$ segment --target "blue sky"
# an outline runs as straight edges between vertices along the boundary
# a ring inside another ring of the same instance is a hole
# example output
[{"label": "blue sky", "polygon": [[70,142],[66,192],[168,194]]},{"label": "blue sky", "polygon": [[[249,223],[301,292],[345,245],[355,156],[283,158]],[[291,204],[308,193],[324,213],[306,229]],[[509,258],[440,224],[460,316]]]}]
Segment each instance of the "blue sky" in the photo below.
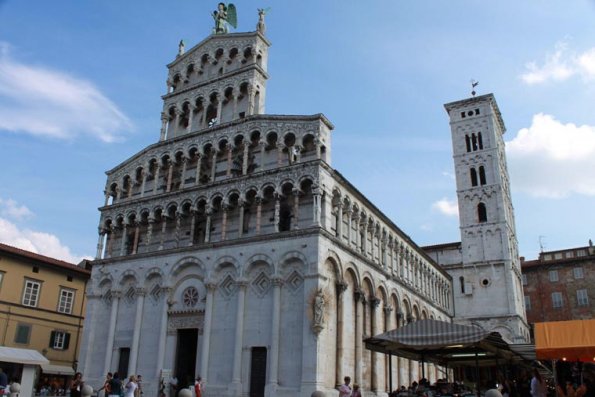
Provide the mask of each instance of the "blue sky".
[{"label": "blue sky", "polygon": [[[595,224],[595,62],[595,1],[450,1],[266,1],[238,0],[239,31],[253,31],[257,20],[256,8],[272,7],[267,16],[267,36],[273,44],[270,48],[266,111],[272,114],[325,114],[333,123],[332,164],[421,246],[459,240],[449,123],[442,104],[470,96],[470,79],[479,80],[478,94],[495,93],[507,127],[505,136],[521,256],[536,258],[541,243],[548,250],[586,245]],[[0,242],[71,261],[94,255],[97,240],[98,208],[103,202],[104,172],[158,139],[167,65],[174,58],[181,38],[189,48],[210,34],[216,1],[32,1],[0,0],[0,154],[3,160],[0,175]]]}]

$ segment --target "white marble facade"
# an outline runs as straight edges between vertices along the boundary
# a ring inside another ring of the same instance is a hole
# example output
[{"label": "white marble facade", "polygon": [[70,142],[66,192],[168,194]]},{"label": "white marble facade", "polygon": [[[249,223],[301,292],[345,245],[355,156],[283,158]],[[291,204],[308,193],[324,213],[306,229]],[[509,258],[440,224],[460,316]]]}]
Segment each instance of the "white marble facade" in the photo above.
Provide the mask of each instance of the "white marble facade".
[{"label": "white marble facade", "polygon": [[[169,64],[168,92],[164,97],[163,123],[158,142],[142,150],[107,173],[105,206],[101,207],[97,256],[87,291],[88,303],[79,365],[88,383],[99,385],[107,371],[143,374],[145,396],[158,395],[159,383],[175,375],[179,381],[200,374],[206,384],[206,396],[309,396],[317,390],[336,397],[335,387],[347,374],[370,395],[387,395],[389,380],[387,357],[365,350],[362,339],[422,318],[450,320],[453,314],[452,278],[331,166],[331,123],[323,116],[264,115],[268,40],[259,32],[211,35]],[[421,378],[419,363],[393,357],[393,388]],[[425,368],[429,379],[443,376],[436,367]]]}]

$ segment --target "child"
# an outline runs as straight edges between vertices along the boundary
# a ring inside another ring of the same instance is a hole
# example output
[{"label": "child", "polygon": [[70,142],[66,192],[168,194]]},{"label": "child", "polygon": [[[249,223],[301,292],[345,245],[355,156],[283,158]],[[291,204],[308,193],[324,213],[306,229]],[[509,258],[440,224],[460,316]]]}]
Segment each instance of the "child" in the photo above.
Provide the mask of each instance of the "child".
[{"label": "child", "polygon": [[361,391],[359,386],[356,382],[353,386],[353,388],[352,397],[362,397]]}]

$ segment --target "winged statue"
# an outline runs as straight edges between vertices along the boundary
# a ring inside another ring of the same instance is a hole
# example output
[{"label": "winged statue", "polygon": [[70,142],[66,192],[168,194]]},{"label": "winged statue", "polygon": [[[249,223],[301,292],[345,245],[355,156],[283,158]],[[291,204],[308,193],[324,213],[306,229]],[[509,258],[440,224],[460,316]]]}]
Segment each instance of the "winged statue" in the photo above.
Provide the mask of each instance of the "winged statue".
[{"label": "winged statue", "polygon": [[232,26],[233,28],[237,28],[237,14],[235,5],[231,3],[226,4],[222,2],[219,2],[217,10],[213,12],[212,16],[215,21],[215,26],[213,30],[213,34],[224,34],[229,33],[229,26]]}]

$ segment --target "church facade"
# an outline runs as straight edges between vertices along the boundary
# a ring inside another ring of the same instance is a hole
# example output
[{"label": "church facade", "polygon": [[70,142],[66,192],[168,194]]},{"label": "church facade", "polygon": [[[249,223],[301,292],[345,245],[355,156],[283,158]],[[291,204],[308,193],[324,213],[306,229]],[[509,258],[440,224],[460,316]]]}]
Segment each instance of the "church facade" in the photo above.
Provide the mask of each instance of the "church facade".
[{"label": "church facade", "polygon": [[[418,319],[428,318],[453,321],[456,280],[431,255],[414,242],[331,166],[331,122],[322,115],[266,115],[265,107],[268,43],[261,24],[256,32],[211,35],[185,53],[182,45],[175,60],[168,65],[168,91],[163,97],[162,125],[158,142],[147,147],[107,172],[105,204],[101,207],[97,253],[87,291],[88,303],[79,366],[89,384],[101,384],[107,371],[143,375],[143,391],[148,395],[169,394],[171,379],[180,386],[192,385],[197,374],[203,378],[206,396],[309,396],[316,390],[333,397],[344,376],[351,376],[369,395],[386,396],[389,387],[388,358],[365,349],[361,340]],[[420,379],[422,373],[418,362],[392,357],[393,387]],[[426,373],[432,381],[445,375],[432,365]]]}]

